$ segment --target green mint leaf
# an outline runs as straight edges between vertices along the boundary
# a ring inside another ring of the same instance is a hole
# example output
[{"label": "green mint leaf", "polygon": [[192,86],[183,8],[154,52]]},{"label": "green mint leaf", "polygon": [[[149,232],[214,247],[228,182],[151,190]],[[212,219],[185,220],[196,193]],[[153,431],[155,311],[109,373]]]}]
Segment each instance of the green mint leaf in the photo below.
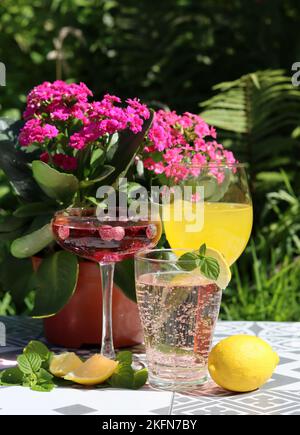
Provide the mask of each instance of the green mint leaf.
[{"label": "green mint leaf", "polygon": [[133,357],[131,352],[129,351],[122,351],[117,354],[116,360],[120,362],[121,364],[125,364],[125,363],[131,366],[132,365]]},{"label": "green mint leaf", "polygon": [[208,278],[208,279],[217,280],[219,276],[220,272],[220,268],[219,264],[217,260],[211,257],[205,257],[201,260],[200,269],[200,270],[204,276]]},{"label": "green mint leaf", "polygon": [[206,253],[207,248],[206,244],[204,244],[199,248],[199,252],[200,256],[204,257]]},{"label": "green mint leaf", "polygon": [[24,375],[23,380],[23,386],[26,387],[32,388],[34,386],[38,383],[38,379],[36,374],[35,373],[31,373],[33,374]]},{"label": "green mint leaf", "polygon": [[197,254],[193,252],[190,252],[183,255],[178,259],[177,264],[182,270],[188,271],[192,271],[197,268],[198,262],[199,262],[199,258]]},{"label": "green mint leaf", "polygon": [[33,340],[26,346],[23,352],[25,354],[31,353],[35,353],[39,355],[42,361],[48,361],[51,354],[51,353],[45,344],[41,343],[43,342]]},{"label": "green mint leaf", "polygon": [[50,363],[52,358],[54,354],[53,352],[49,352],[49,354],[48,359],[42,362],[42,368],[43,368],[48,371],[49,369]]},{"label": "green mint leaf", "polygon": [[133,388],[137,390],[138,389],[142,388],[146,383],[148,379],[148,370],[146,369],[141,369],[143,370],[136,371],[134,374],[134,379]]},{"label": "green mint leaf", "polygon": [[15,385],[22,385],[23,383],[23,374],[19,368],[18,367],[14,367],[5,370],[0,373],[0,385],[10,386]]},{"label": "green mint leaf", "polygon": [[54,383],[43,383],[42,385],[38,384],[31,386],[31,390],[41,392],[49,392],[53,390],[56,387]]},{"label": "green mint leaf", "polygon": [[17,359],[19,367],[20,370],[25,374],[30,375],[35,373],[39,371],[41,367],[42,363],[42,360],[40,356],[36,353],[25,353],[27,354],[20,355]]},{"label": "green mint leaf", "polygon": [[112,375],[112,376],[109,380],[109,384],[114,388],[118,388],[133,389],[134,381],[134,371],[131,366],[126,363],[124,364],[119,364],[116,373]]},{"label": "green mint leaf", "polygon": [[53,375],[46,370],[42,368],[41,368],[37,376],[38,376],[38,380],[39,384],[47,383],[51,383],[54,377]]}]

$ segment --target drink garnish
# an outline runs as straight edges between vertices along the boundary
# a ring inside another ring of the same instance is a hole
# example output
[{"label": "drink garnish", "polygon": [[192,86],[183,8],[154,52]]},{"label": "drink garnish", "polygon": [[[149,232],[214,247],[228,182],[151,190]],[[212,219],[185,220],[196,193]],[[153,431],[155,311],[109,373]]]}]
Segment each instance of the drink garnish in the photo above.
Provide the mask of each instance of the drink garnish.
[{"label": "drink garnish", "polygon": [[191,272],[199,268],[202,275],[209,279],[213,281],[217,284],[219,288],[224,289],[227,287],[231,279],[231,273],[230,268],[227,262],[222,254],[216,250],[207,247],[206,244],[202,244],[198,251],[189,252],[183,255],[178,259],[177,264],[183,271]]},{"label": "drink garnish", "polygon": [[209,279],[216,281],[220,274],[220,266],[218,262],[215,258],[206,255],[207,248],[206,244],[202,244],[198,251],[189,252],[185,254],[180,257],[177,263],[182,270],[188,271],[192,271],[199,267],[202,274]]},{"label": "drink garnish", "polygon": [[[95,385],[96,388],[115,388],[138,389],[142,387],[147,381],[148,377],[148,372],[146,368],[136,371],[132,366],[133,359],[131,351],[123,351],[117,354],[116,361],[107,359],[96,354],[86,361],[81,363],[79,359],[73,353],[65,353],[62,357],[56,356],[42,343],[37,341],[31,341],[26,347],[21,355],[17,359],[18,366],[0,371],[0,386],[18,386],[29,387],[32,391],[49,392],[59,385],[70,386],[74,385],[74,383]],[[91,372],[90,377],[86,370],[85,379],[80,378],[80,367],[88,365]],[[68,357],[69,369],[74,371],[69,373],[61,379],[63,372],[66,368],[66,359]],[[107,371],[108,366],[113,368]],[[105,363],[103,368],[102,359]],[[76,357],[79,361],[74,361]],[[91,380],[92,375],[95,379]],[[61,367],[58,366],[61,361]]]}]

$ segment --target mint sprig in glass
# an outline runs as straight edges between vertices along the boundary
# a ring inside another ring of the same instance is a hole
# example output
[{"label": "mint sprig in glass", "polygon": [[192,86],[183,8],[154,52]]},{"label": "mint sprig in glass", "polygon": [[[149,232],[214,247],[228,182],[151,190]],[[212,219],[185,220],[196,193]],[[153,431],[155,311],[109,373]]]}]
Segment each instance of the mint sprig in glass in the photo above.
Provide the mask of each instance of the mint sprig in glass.
[{"label": "mint sprig in glass", "polygon": [[207,248],[206,244],[202,244],[198,251],[189,252],[182,255],[178,260],[177,265],[183,270],[188,271],[192,271],[199,268],[202,274],[207,278],[216,281],[220,274],[220,266],[217,260],[214,258],[206,255]]}]

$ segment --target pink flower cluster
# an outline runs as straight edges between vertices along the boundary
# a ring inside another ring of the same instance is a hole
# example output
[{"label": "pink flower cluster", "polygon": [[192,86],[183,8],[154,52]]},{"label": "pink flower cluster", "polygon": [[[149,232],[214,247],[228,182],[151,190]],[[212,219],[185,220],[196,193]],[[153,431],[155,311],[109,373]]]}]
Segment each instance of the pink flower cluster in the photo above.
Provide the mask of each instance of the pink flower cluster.
[{"label": "pink flower cluster", "polygon": [[77,160],[76,156],[77,150],[81,150],[92,144],[96,144],[104,139],[105,144],[108,136],[128,128],[135,134],[141,131],[144,121],[150,117],[149,109],[137,99],[127,99],[125,108],[120,98],[108,94],[100,101],[89,102],[89,97],[94,96],[84,83],[76,84],[69,84],[63,81],[56,81],[52,83],[46,82],[34,88],[28,95],[26,109],[24,113],[25,125],[19,134],[19,142],[22,147],[33,145],[40,145],[42,152],[40,157],[44,162],[51,163],[65,171],[74,171],[77,167]]},{"label": "pink flower cluster", "polygon": [[152,171],[158,175],[163,174],[168,178],[172,178],[176,181],[184,180],[190,176],[197,176],[201,173],[201,168],[209,166],[209,172],[217,178],[220,183],[224,178],[224,171],[220,170],[221,165],[225,164],[231,166],[237,163],[232,152],[225,150],[223,146],[217,142],[217,137],[216,130],[208,125],[200,116],[187,112],[180,116],[175,112],[169,112],[161,110],[155,113],[153,124],[149,132],[146,140],[144,165],[146,169]]},{"label": "pink flower cluster", "polygon": [[42,123],[41,119],[30,119],[25,125],[21,132],[19,136],[19,141],[20,145],[25,147],[30,145],[34,143],[42,143],[46,140],[49,140],[55,138],[59,132],[57,128],[53,125],[46,123]]},{"label": "pink flower cluster", "polygon": [[147,107],[140,103],[138,99],[126,99],[127,107],[124,108],[120,106],[121,102],[120,98],[108,94],[104,96],[103,101],[91,103],[87,111],[87,121],[81,130],[70,137],[70,146],[76,149],[82,149],[91,143],[95,142],[100,138],[106,135],[112,135],[117,132],[124,130],[128,128],[135,134],[141,131],[144,120],[150,118],[150,113]]},{"label": "pink flower cluster", "polygon": [[45,152],[40,155],[40,160],[48,164],[48,163],[52,163],[59,168],[63,169],[65,171],[74,171],[77,169],[78,163],[76,158],[75,157],[66,155],[61,153],[57,153],[53,155],[51,155],[51,160],[49,153]]},{"label": "pink flower cluster", "polygon": [[29,94],[27,98],[27,106],[24,115],[24,119],[27,120],[37,116],[47,114],[52,121],[66,121],[72,118],[81,119],[84,123],[85,119],[85,115],[88,103],[88,98],[93,96],[93,94],[84,83],[77,84],[75,83],[70,84],[59,80],[52,83],[50,82],[46,82],[34,88]]}]

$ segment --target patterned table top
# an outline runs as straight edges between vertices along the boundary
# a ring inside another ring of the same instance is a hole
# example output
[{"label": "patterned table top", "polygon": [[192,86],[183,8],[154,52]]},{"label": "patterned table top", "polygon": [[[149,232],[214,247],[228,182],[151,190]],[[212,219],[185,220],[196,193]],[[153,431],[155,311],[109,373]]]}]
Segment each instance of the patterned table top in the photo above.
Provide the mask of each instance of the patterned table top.
[{"label": "patterned table top", "polygon": [[[212,382],[198,390],[187,394],[153,391],[147,386],[138,391],[116,390],[107,389],[103,390],[58,388],[50,393],[37,393],[21,387],[0,387],[0,415],[28,414],[73,415],[187,415],[300,415],[300,323],[246,322],[219,322],[215,337],[215,343],[227,336],[237,334],[246,334],[257,335],[268,341],[280,355],[281,361],[272,379],[261,390],[247,394],[232,394],[220,389]],[[25,318],[3,317],[0,322],[0,369],[8,366],[15,360],[16,356],[30,339],[42,339],[42,326],[40,321]],[[80,354],[88,354],[83,349]],[[5,335],[7,340],[5,344]]]}]

